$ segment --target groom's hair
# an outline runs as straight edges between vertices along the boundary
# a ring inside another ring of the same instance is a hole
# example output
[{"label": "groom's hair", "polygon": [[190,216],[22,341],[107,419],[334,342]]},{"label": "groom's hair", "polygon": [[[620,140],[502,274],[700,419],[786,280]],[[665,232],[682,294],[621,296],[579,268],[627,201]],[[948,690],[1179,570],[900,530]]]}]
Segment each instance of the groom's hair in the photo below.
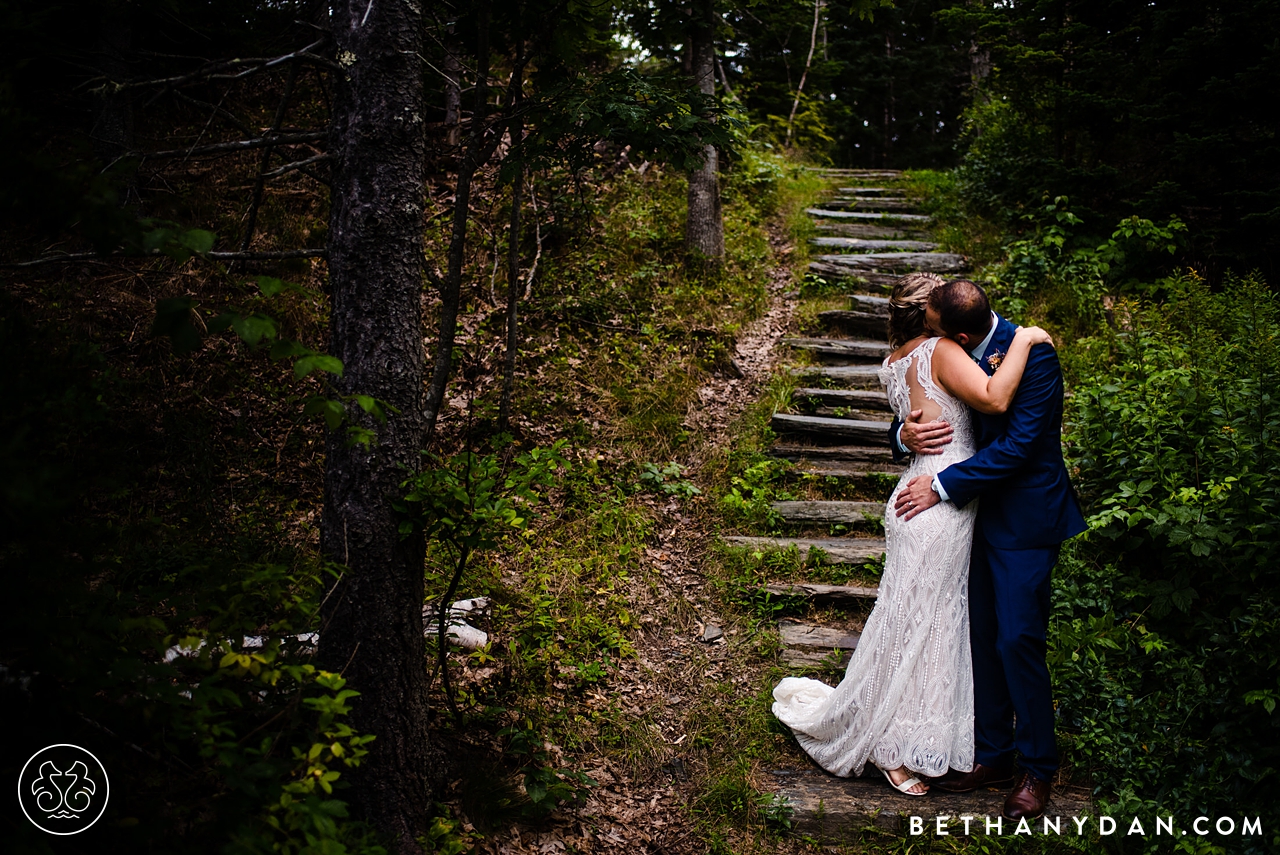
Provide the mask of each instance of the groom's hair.
[{"label": "groom's hair", "polygon": [[950,335],[966,334],[970,336],[984,336],[990,328],[990,304],[983,289],[969,280],[957,279],[936,287],[929,295],[929,303],[938,313],[944,332]]}]

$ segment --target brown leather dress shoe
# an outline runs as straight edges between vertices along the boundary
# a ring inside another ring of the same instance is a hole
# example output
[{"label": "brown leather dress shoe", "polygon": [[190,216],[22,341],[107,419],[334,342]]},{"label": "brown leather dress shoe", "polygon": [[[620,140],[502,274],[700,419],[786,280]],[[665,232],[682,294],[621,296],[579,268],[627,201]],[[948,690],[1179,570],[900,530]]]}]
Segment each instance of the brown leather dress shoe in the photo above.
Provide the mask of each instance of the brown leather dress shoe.
[{"label": "brown leather dress shoe", "polygon": [[951,773],[929,783],[943,792],[956,793],[967,793],[981,788],[1005,786],[1014,781],[1014,771],[1012,767],[989,767],[976,762],[969,773]]},{"label": "brown leather dress shoe", "polygon": [[1043,815],[1050,797],[1051,786],[1049,782],[1041,780],[1028,772],[1024,772],[1019,783],[1006,799],[1003,809],[1003,816],[1011,820],[1028,819],[1034,820]]}]

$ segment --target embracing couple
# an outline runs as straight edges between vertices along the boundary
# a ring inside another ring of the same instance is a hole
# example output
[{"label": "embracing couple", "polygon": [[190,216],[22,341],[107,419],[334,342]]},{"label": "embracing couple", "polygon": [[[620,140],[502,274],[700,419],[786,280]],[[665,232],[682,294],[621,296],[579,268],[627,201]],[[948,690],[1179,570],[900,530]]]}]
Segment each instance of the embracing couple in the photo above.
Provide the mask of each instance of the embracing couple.
[{"label": "embracing couple", "polygon": [[886,559],[878,598],[840,685],[834,688],[808,678],[786,678],[774,689],[774,714],[794,731],[801,746],[821,766],[837,776],[860,775],[868,758],[900,793],[923,797],[931,786],[954,794],[994,786],[1013,786],[1004,806],[1005,817],[1034,819],[1044,812],[1058,765],[1046,644],[1052,571],[1062,542],[1086,529],[1063,462],[1060,440],[1064,382],[1049,334],[1038,328],[1019,328],[992,311],[985,293],[975,283],[916,273],[898,280],[890,300],[889,341],[894,349],[879,371],[895,416],[888,438],[896,460],[910,459],[886,509]]}]

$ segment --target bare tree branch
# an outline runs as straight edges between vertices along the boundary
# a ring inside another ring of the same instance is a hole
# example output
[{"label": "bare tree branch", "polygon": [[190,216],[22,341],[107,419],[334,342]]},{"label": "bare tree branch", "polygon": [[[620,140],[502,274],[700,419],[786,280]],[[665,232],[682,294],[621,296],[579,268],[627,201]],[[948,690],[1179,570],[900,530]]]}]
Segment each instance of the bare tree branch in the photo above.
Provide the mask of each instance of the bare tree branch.
[{"label": "bare tree branch", "polygon": [[295,250],[234,252],[210,252],[203,256],[218,261],[227,260],[281,260],[311,258],[324,258],[327,254],[327,250],[320,248],[310,248]]},{"label": "bare tree branch", "polygon": [[314,142],[328,137],[328,131],[309,131],[213,144],[187,149],[179,149],[145,153],[138,153],[145,160],[167,159],[171,158],[233,153],[261,148]]},{"label": "bare tree branch", "polygon": [[292,171],[305,171],[304,167],[323,162],[333,159],[332,154],[326,152],[301,160],[285,164],[270,171],[265,173],[265,177],[277,177]]},{"label": "bare tree branch", "polygon": [[219,105],[211,104],[175,90],[171,94],[178,99],[204,109],[211,108],[216,114],[220,115],[229,123],[245,134],[255,133],[248,125],[228,110]]},{"label": "bare tree branch", "polygon": [[[337,64],[326,58],[315,55],[309,52],[327,42],[327,35],[297,51],[275,57],[235,58],[212,62],[193,72],[172,77],[125,83],[119,83],[107,80],[89,91],[96,94],[113,93],[158,86],[169,88],[210,80],[235,80],[292,60],[303,59],[328,67],[337,68]],[[82,84],[82,88],[103,79],[96,78]],[[225,71],[229,69],[242,69],[234,72]]]},{"label": "bare tree branch", "polygon": [[[0,267],[15,268],[29,268],[48,264],[65,263],[113,258],[147,258],[162,257],[163,253],[158,251],[142,254],[127,254],[122,252],[108,253],[87,252],[62,254],[21,262],[0,262]],[[253,261],[280,260],[325,257],[326,249],[301,249],[295,250],[245,252],[207,252],[203,257],[219,261]]]},{"label": "bare tree branch", "polygon": [[[239,251],[248,251],[256,228],[257,219],[263,196],[268,168],[274,147],[270,146],[263,149],[258,174],[255,181],[243,236]],[[298,75],[298,65],[292,65],[271,125],[265,136],[273,136],[277,135],[285,117]]]},{"label": "bare tree branch", "polygon": [[538,213],[538,202],[533,177],[529,177],[529,188],[534,220],[536,250],[532,264],[526,275],[523,299],[528,300],[531,295],[533,281],[536,274],[543,249],[543,242]]}]

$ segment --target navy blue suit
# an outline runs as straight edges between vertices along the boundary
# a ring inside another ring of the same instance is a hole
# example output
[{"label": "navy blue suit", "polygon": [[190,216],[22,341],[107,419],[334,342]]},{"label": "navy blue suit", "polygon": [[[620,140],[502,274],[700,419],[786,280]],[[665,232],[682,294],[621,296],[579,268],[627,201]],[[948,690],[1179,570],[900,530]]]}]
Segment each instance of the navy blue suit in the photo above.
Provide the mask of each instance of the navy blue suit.
[{"label": "navy blue suit", "polygon": [[[1046,344],[1033,347],[1015,398],[1004,415],[973,414],[977,453],[946,468],[937,476],[950,500],[960,507],[981,496],[975,528],[969,582],[971,640],[974,669],[976,762],[1000,768],[1011,764],[1016,746],[1024,769],[1047,781],[1058,769],[1051,686],[1045,659],[1051,576],[1061,543],[1087,529],[1063,462],[1060,435],[1063,406],[1063,383],[1056,351]],[[993,355],[1004,356],[1013,340],[1017,326],[997,316],[997,329],[981,359],[982,368],[991,375]],[[891,426],[891,444],[897,457],[896,433],[899,421]]]}]

